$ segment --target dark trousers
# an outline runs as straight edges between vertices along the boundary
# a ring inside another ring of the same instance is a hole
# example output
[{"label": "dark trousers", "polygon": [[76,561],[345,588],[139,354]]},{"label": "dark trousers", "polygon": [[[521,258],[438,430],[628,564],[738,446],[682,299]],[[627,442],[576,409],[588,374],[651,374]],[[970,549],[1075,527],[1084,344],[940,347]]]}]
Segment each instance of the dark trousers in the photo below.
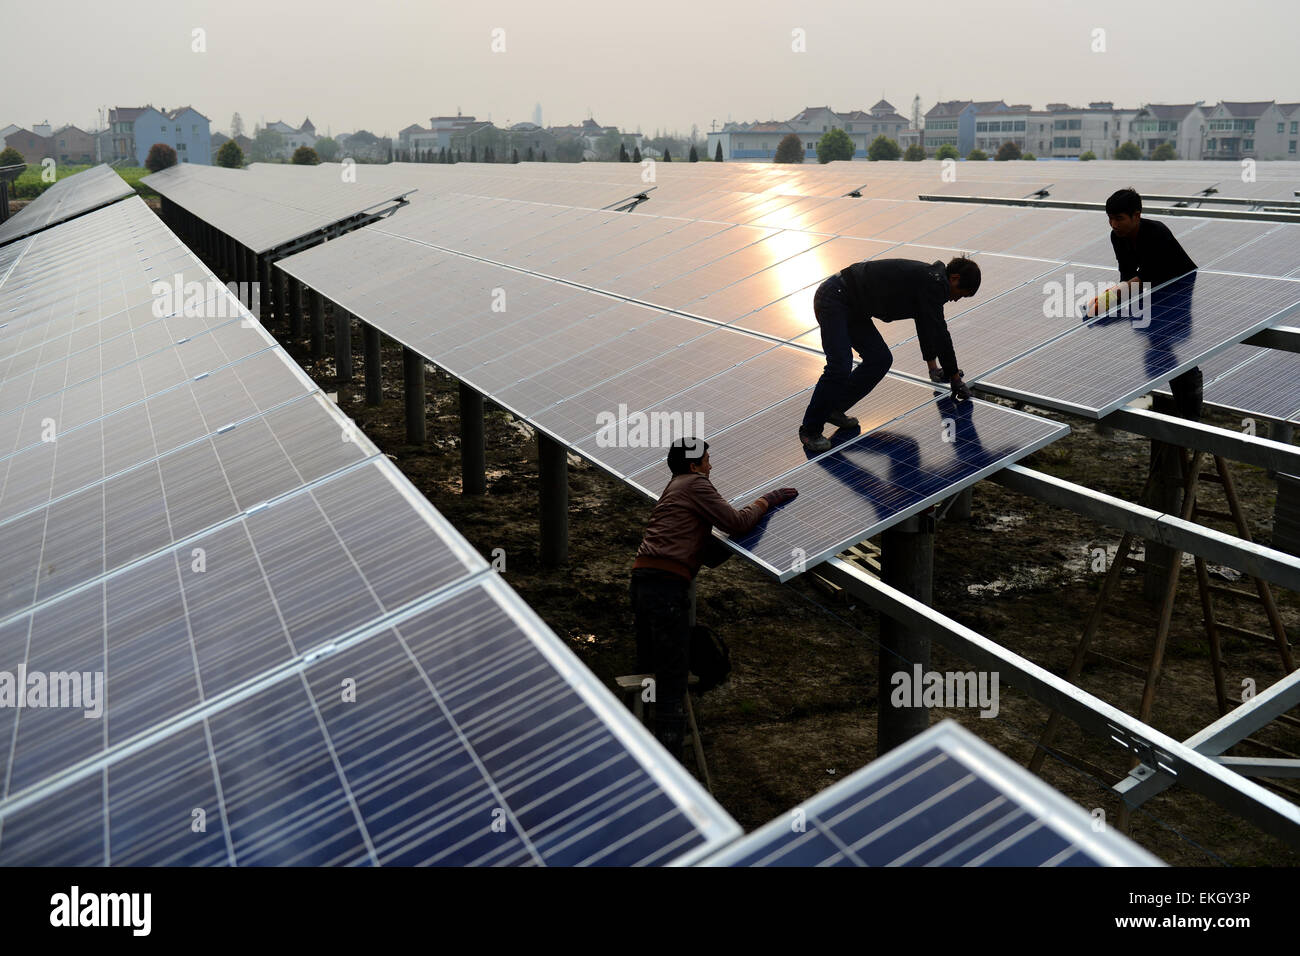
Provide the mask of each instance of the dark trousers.
[{"label": "dark trousers", "polygon": [[[819,434],[830,415],[846,411],[868,394],[881,380],[892,365],[892,354],[871,317],[863,315],[850,304],[848,290],[837,273],[823,282],[814,296],[813,308],[820,330],[826,365],[813,392],[803,420],[803,427]],[[856,369],[852,368],[852,350],[857,350],[863,361]]]},{"label": "dark trousers", "polygon": [[667,572],[649,569],[637,569],[631,573],[630,596],[635,618],[638,671],[655,674],[655,736],[678,757],[685,732],[685,703],[689,665],[689,584],[685,579]]}]

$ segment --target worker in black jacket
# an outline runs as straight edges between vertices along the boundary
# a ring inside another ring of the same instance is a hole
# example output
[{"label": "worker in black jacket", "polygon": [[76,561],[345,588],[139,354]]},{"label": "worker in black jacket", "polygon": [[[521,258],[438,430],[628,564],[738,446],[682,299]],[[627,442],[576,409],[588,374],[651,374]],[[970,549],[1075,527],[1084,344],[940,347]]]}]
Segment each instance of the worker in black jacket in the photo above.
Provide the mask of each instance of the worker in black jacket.
[{"label": "worker in black jacket", "polygon": [[[1111,241],[1120,273],[1120,285],[1107,290],[1089,304],[1086,317],[1101,315],[1133,296],[1140,294],[1142,288],[1151,289],[1194,272],[1197,268],[1165,223],[1141,217],[1141,196],[1131,187],[1116,191],[1107,199],[1106,210],[1111,228]],[[1201,369],[1195,367],[1169,380],[1176,413],[1185,418],[1199,420],[1203,386]],[[1150,331],[1163,340],[1169,339],[1175,330],[1161,327]],[[1176,311],[1185,318],[1182,338],[1190,334],[1190,317],[1186,309]],[[1171,325],[1168,315],[1173,312],[1166,308],[1162,313],[1163,325]],[[1187,280],[1177,288],[1188,299],[1191,293],[1181,288],[1194,280]]]},{"label": "worker in black jacket", "polygon": [[[844,414],[879,383],[892,364],[892,354],[872,319],[890,322],[902,319],[915,319],[921,352],[929,367],[931,381],[949,384],[955,401],[971,398],[956,359],[943,311],[944,303],[975,295],[981,280],[979,265],[967,258],[956,257],[947,264],[898,259],[869,260],[852,264],[823,282],[814,297],[814,312],[819,325],[826,365],[812,395],[798,434],[808,451],[821,452],[830,449],[830,442],[822,433],[827,422],[839,428],[856,428],[857,420]],[[852,367],[852,351],[857,351],[863,360],[855,371]]]}]

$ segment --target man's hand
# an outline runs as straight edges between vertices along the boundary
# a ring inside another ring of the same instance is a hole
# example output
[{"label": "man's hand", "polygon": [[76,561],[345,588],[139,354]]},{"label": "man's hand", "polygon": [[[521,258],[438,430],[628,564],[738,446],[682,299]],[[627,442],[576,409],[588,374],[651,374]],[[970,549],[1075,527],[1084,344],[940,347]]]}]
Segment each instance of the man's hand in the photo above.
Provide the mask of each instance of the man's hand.
[{"label": "man's hand", "polygon": [[1119,304],[1119,287],[1112,287],[1104,291],[1090,301],[1085,312],[1084,318],[1096,317],[1110,310],[1113,306]]},{"label": "man's hand", "polygon": [[953,401],[958,402],[969,401],[972,397],[970,390],[964,381],[960,376],[956,376],[952,379],[951,386],[951,396]]},{"label": "man's hand", "polygon": [[797,497],[798,491],[793,488],[780,488],[769,492],[761,498],[767,502],[769,509],[781,506],[787,503]]}]

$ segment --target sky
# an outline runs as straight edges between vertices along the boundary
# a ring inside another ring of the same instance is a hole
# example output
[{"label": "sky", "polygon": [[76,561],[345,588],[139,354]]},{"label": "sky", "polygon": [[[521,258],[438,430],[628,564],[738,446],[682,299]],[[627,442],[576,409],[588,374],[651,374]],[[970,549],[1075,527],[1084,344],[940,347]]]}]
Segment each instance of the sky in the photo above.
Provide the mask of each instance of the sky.
[{"label": "sky", "polygon": [[883,96],[906,117],[917,94],[924,110],[943,99],[1001,100],[1034,105],[1112,100],[1116,106],[1222,100],[1300,101],[1295,39],[1300,33],[1300,5],[1291,0],[1231,4],[1220,0],[1093,0],[1001,0],[909,2],[666,0],[660,2],[355,0],[177,0],[129,8],[96,0],[61,0],[56,4],[15,4],[5,11],[5,83],[0,93],[0,124],[71,123],[90,129],[107,106],[194,106],[224,133],[238,110],[250,134],[255,122],[282,119],[295,127],[308,115],[320,133],[368,129],[382,136],[458,111],[503,125],[532,119],[539,102],[544,125],[580,123],[586,117],[633,132],[708,130],[729,120],[787,119],[806,106],[830,105],[834,110],[868,109]]}]

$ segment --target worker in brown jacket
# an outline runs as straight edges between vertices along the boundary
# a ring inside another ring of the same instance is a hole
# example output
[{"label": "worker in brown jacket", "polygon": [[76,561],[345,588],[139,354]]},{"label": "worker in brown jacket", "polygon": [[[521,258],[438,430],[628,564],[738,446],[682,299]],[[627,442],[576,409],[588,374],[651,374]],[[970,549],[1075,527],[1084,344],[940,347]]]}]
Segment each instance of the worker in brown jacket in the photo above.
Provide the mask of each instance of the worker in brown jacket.
[{"label": "worker in brown jacket", "polygon": [[749,533],[769,510],[796,498],[798,491],[789,487],[769,492],[737,512],[708,480],[711,469],[707,441],[689,437],[676,440],[668,451],[667,463],[673,475],[654,509],[631,571],[630,594],[636,622],[638,670],[655,674],[655,735],[675,757],[680,757],[685,727],[685,698],[689,665],[689,588],[699,570],[715,526],[734,538]]}]

